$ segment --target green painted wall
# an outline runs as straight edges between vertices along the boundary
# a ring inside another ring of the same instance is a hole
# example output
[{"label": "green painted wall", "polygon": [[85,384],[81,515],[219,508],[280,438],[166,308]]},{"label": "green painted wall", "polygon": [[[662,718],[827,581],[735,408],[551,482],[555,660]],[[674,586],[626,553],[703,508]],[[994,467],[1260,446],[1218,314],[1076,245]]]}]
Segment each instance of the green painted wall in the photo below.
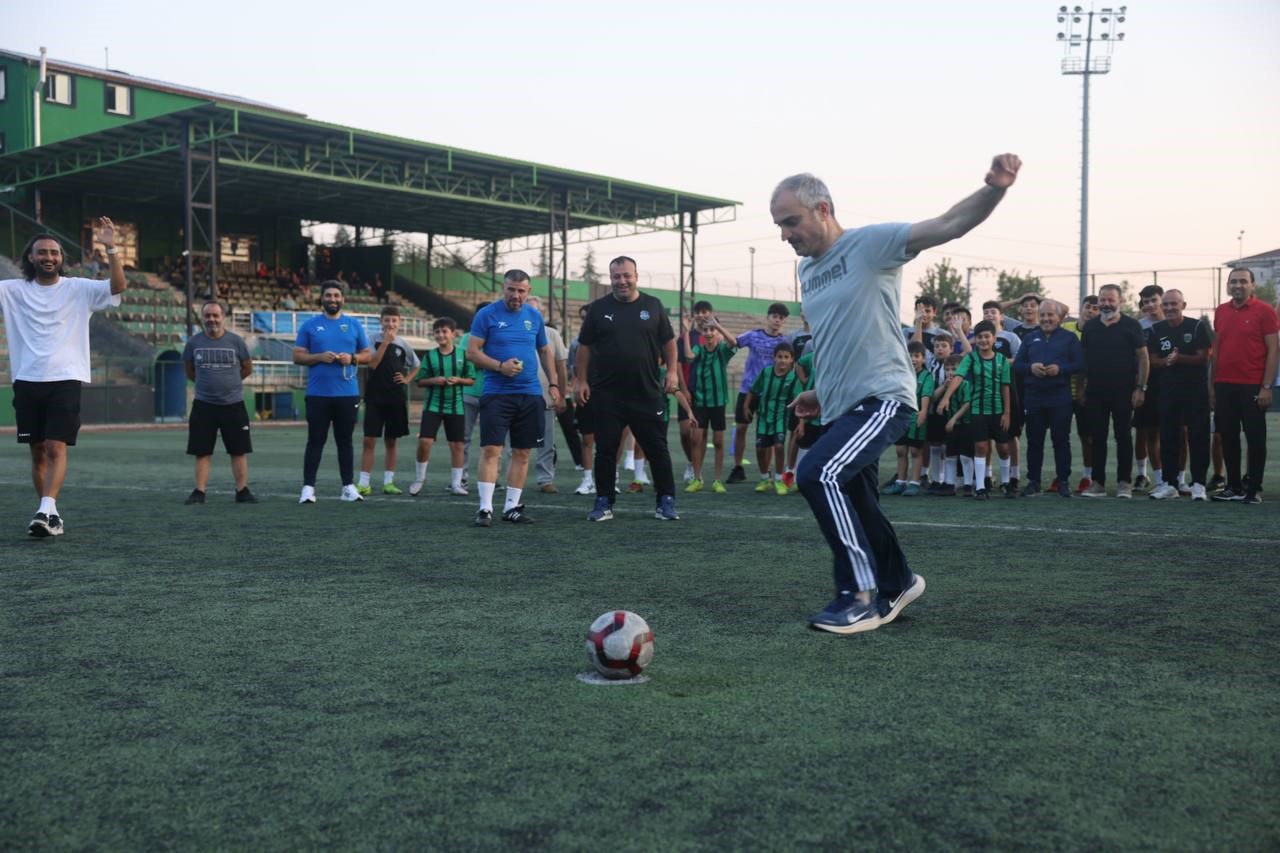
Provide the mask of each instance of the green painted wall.
[{"label": "green painted wall", "polygon": [[0,66],[5,76],[5,99],[0,102],[0,134],[4,135],[4,153],[11,153],[31,146],[31,126],[32,104],[31,90],[38,78],[38,69],[33,77],[28,67],[23,63],[8,58],[0,58]]}]

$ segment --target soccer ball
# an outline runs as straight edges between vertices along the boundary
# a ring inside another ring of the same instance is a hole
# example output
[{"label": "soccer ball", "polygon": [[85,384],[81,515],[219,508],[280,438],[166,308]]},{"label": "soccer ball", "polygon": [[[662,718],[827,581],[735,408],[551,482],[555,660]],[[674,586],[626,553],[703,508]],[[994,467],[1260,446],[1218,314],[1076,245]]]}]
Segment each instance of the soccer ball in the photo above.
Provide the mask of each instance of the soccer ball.
[{"label": "soccer ball", "polygon": [[603,676],[610,679],[624,679],[637,676],[651,661],[654,649],[654,635],[645,620],[636,614],[626,610],[617,610],[604,613],[593,622],[586,636],[586,646],[588,657],[595,669]]}]

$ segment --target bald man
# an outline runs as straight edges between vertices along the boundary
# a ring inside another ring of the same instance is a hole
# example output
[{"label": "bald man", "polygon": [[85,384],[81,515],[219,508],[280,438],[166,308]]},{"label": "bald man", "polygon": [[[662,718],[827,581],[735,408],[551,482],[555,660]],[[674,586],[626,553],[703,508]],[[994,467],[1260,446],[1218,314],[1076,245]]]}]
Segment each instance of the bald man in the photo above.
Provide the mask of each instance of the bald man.
[{"label": "bald man", "polygon": [[1155,322],[1147,337],[1152,376],[1159,376],[1161,388],[1158,414],[1163,480],[1150,493],[1151,498],[1162,500],[1179,498],[1180,451],[1182,446],[1182,430],[1186,428],[1190,460],[1191,496],[1193,501],[1207,501],[1206,482],[1210,446],[1207,371],[1211,339],[1207,324],[1201,319],[1192,321],[1184,316],[1186,303],[1180,290],[1168,290],[1161,295],[1164,319]]}]

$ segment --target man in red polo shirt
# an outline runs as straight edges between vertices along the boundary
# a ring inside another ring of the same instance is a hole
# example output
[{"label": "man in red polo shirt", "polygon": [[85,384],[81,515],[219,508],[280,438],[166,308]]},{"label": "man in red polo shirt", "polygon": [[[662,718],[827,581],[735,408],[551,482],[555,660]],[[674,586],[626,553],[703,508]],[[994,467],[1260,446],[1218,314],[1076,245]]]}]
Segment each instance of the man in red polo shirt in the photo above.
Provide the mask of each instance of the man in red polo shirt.
[{"label": "man in red polo shirt", "polygon": [[[1266,432],[1265,413],[1272,402],[1272,386],[1276,377],[1280,325],[1275,308],[1253,296],[1256,286],[1251,269],[1239,268],[1231,271],[1226,284],[1232,299],[1216,308],[1214,324],[1217,336],[1213,349],[1209,378],[1210,401],[1221,437],[1227,472],[1227,488],[1212,498],[1218,501],[1236,501],[1251,504],[1259,503],[1266,457]],[[1241,480],[1239,434],[1242,426],[1248,445],[1246,478]]]}]

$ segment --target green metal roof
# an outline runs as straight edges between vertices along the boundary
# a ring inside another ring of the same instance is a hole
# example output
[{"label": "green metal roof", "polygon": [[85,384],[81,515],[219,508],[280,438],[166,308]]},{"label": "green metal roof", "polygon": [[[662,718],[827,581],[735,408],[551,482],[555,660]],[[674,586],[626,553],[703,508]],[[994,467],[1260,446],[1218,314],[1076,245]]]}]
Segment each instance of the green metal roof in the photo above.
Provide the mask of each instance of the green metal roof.
[{"label": "green metal roof", "polygon": [[210,102],[204,105],[0,157],[0,187],[33,187],[150,202],[178,202],[183,199],[182,135],[189,132],[194,146],[217,146],[217,205],[220,212],[270,215],[487,241],[505,241],[550,232],[550,205],[568,213],[568,229],[586,236],[608,236],[620,226],[633,230],[677,230],[682,220],[702,225],[734,219],[738,202],[330,124],[301,117]]}]

